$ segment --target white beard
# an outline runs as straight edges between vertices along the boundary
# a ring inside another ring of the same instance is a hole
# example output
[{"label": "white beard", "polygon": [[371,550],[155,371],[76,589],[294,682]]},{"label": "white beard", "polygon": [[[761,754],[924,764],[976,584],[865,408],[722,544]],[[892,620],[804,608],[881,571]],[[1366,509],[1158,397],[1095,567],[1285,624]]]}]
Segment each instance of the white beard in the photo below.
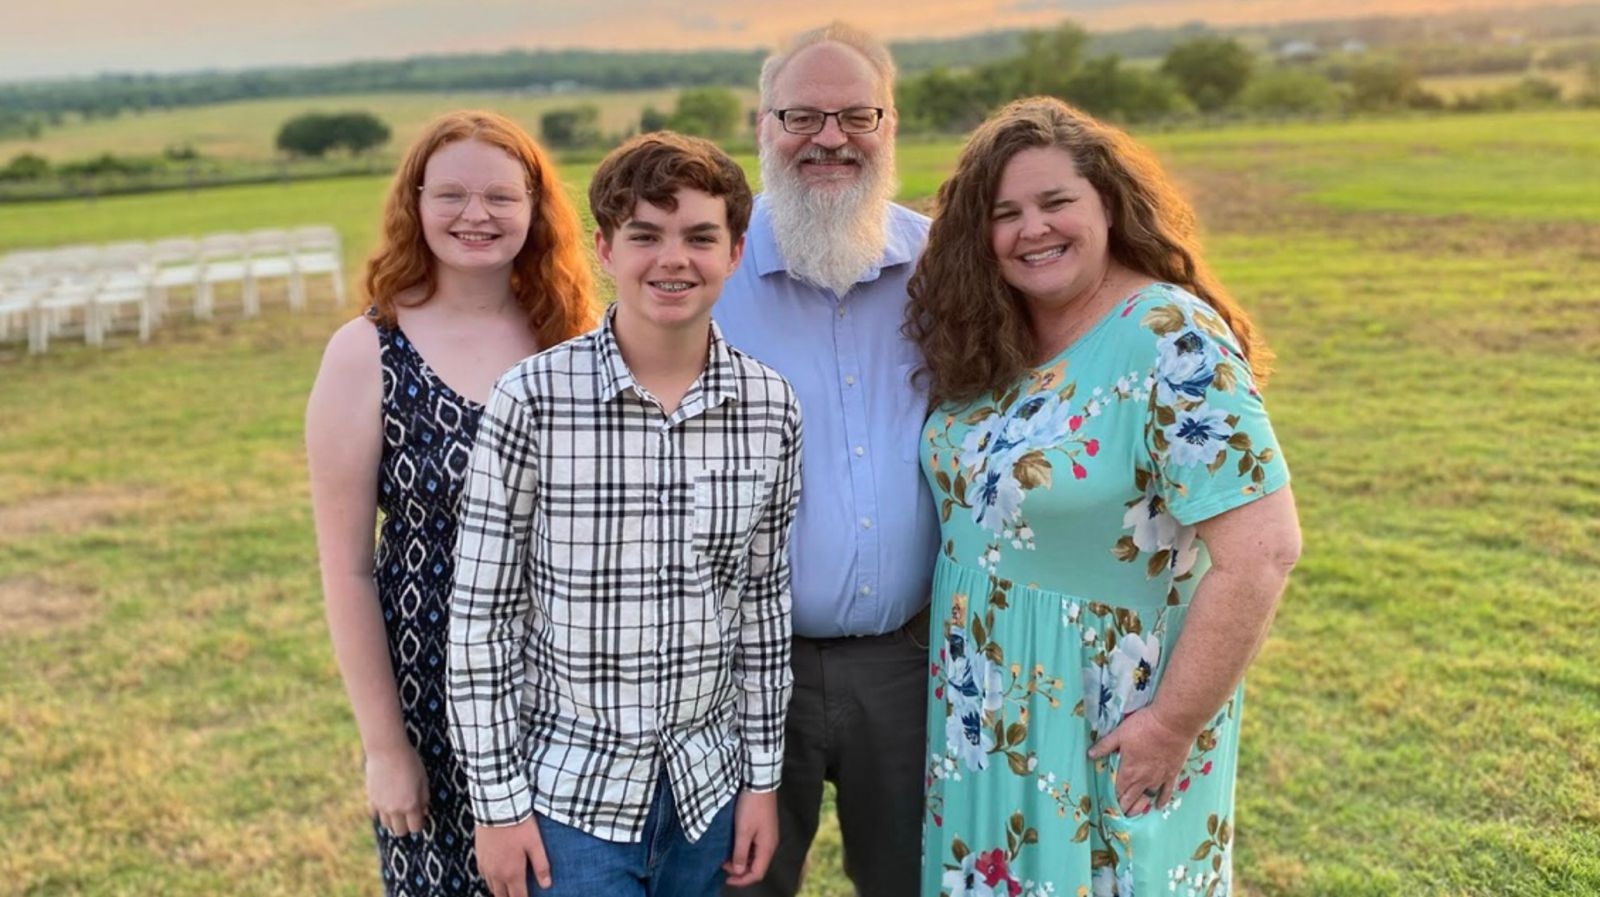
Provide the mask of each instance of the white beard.
[{"label": "white beard", "polygon": [[848,145],[837,152],[860,162],[861,176],[848,185],[816,187],[807,184],[795,169],[803,159],[827,154],[812,146],[788,164],[767,150],[759,154],[763,188],[775,238],[790,276],[830,290],[842,297],[881,259],[887,243],[887,206],[897,190],[892,147],[884,145],[877,160],[868,159]]}]

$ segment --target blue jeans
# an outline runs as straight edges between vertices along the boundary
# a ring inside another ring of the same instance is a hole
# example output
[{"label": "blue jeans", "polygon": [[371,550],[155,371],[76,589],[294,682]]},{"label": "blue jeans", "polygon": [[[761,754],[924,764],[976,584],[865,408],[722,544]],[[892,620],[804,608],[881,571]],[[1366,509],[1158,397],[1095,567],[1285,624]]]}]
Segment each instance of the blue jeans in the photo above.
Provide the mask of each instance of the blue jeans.
[{"label": "blue jeans", "polygon": [[714,817],[707,831],[694,843],[688,841],[681,827],[666,774],[662,771],[640,842],[619,843],[603,840],[578,829],[543,817],[537,817],[537,824],[551,870],[552,887],[541,890],[530,872],[527,881],[529,894],[544,897],[718,897],[726,875],[720,866],[732,856],[734,801],[730,800]]}]

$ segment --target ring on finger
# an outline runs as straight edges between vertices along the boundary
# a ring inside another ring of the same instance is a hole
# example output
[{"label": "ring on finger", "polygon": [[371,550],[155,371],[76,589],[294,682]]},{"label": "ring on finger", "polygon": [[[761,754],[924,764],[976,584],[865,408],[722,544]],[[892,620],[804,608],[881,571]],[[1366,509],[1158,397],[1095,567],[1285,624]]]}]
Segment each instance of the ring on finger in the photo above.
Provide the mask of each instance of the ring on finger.
[{"label": "ring on finger", "polygon": [[1160,788],[1143,788],[1142,793],[1145,797],[1153,800],[1160,795]]}]

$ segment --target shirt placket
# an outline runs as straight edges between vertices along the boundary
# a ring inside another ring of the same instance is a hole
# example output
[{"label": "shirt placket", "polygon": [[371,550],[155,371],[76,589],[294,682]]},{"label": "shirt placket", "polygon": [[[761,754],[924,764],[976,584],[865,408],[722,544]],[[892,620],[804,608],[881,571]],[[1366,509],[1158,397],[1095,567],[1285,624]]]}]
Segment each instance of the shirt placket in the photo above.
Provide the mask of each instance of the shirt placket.
[{"label": "shirt placket", "polygon": [[836,299],[834,319],[834,342],[844,417],[852,496],[853,521],[857,550],[853,592],[839,625],[846,631],[863,631],[861,627],[871,625],[877,618],[878,544],[876,500],[868,408],[859,352],[856,345],[853,314],[843,300]]},{"label": "shirt placket", "polygon": [[651,626],[658,636],[652,706],[659,708],[655,723],[658,742],[673,723],[678,699],[678,686],[672,674],[672,647],[680,639],[678,615],[672,603],[679,591],[676,586],[680,562],[674,551],[678,529],[673,499],[673,489],[677,462],[671,420],[661,413],[659,405],[649,404],[647,413],[652,414],[652,434],[649,438],[652,464],[656,533],[654,548],[657,576],[654,600],[646,603],[654,617]]}]

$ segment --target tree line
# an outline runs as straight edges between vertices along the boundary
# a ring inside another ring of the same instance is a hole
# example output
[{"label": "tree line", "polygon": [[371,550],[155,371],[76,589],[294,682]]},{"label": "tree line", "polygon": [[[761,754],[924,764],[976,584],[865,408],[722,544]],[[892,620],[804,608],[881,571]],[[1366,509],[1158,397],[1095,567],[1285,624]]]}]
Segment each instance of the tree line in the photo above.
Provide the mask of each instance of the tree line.
[{"label": "tree line", "polygon": [[[0,84],[0,137],[33,135],[70,117],[95,118],[241,100],[386,92],[445,91],[547,91],[575,87],[598,91],[714,86],[747,87],[755,82],[764,49],[676,52],[634,52],[586,50],[508,50],[504,52],[443,55],[292,68],[261,68],[232,72],[208,71],[177,74],[104,74],[97,77]],[[1532,62],[1530,46],[1494,46],[1496,32],[1518,27],[1529,45],[1558,39],[1581,58],[1591,58],[1600,46],[1600,5],[1591,5],[1508,11],[1477,11],[1408,18],[1381,17],[1211,29],[1197,23],[1170,28],[1142,28],[1094,34],[1085,50],[1087,58],[1152,58],[1166,54],[1177,44],[1206,33],[1235,37],[1248,45],[1269,47],[1299,39],[1328,49],[1353,40],[1409,60],[1421,75],[1522,71]],[[1023,49],[1026,31],[1011,28],[946,39],[894,42],[890,46],[903,73],[910,78],[940,68],[956,72],[981,67],[1013,56]],[[1106,63],[1099,62],[1099,77],[1107,78]]]},{"label": "tree line", "polygon": [[[1202,33],[1172,45],[1156,66],[1130,63],[1115,54],[1091,55],[1091,37],[1069,22],[1053,30],[1025,33],[1019,55],[963,70],[937,68],[901,83],[897,100],[904,129],[958,134],[971,128],[1013,97],[1041,94],[1058,96],[1096,115],[1124,122],[1185,119],[1199,115],[1280,116],[1386,112],[1408,109],[1475,111],[1554,106],[1564,102],[1562,86],[1550,80],[1532,75],[1510,85],[1448,100],[1423,88],[1420,68],[1413,60],[1390,53],[1374,53],[1361,48],[1333,52],[1307,60],[1285,60],[1253,50],[1236,37]],[[1600,56],[1598,52],[1587,65],[1585,85],[1574,104],[1600,107]]]}]

